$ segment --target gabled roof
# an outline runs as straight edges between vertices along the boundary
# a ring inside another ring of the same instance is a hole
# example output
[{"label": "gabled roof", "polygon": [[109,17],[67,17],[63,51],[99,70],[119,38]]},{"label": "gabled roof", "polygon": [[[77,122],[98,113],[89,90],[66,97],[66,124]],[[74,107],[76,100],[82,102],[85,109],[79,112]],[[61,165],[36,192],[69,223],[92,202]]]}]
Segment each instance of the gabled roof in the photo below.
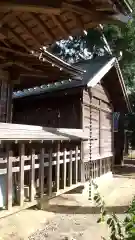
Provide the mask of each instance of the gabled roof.
[{"label": "gabled roof", "polygon": [[[93,87],[99,82],[105,78],[109,72],[111,70],[115,77],[112,78],[110,74],[108,79],[104,81],[107,87],[109,92],[113,92],[114,102],[115,107],[115,111],[119,111],[121,109],[117,109],[119,105],[115,102],[115,98],[114,95],[120,95],[121,97],[121,104],[120,102],[121,107],[119,107],[119,108],[128,109],[128,111],[131,111],[131,109],[129,101],[124,82],[120,68],[117,59],[114,57],[109,56],[105,56],[103,57],[97,57],[96,59],[88,60],[79,63],[75,65],[83,70],[84,70],[83,77],[81,81],[74,80],[70,79],[66,79],[60,82],[49,84],[51,85],[46,85],[38,86],[32,89],[25,89],[22,91],[14,92],[13,95],[13,99],[18,98],[42,94],[50,92],[64,90],[73,88],[86,86],[89,87]],[[115,86],[116,86],[116,89],[114,93],[112,87],[115,89]]]}]

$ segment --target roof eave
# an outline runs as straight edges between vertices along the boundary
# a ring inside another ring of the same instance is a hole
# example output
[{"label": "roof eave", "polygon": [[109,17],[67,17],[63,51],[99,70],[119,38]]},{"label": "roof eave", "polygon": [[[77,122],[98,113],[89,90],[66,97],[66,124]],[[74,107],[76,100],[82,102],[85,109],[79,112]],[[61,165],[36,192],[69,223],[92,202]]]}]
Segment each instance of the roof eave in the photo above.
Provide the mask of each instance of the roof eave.
[{"label": "roof eave", "polygon": [[126,88],[122,74],[119,64],[118,60],[116,58],[115,61],[115,67],[118,73],[119,77],[119,79],[123,93],[126,103],[128,111],[129,111],[131,114],[132,110],[129,100]]}]

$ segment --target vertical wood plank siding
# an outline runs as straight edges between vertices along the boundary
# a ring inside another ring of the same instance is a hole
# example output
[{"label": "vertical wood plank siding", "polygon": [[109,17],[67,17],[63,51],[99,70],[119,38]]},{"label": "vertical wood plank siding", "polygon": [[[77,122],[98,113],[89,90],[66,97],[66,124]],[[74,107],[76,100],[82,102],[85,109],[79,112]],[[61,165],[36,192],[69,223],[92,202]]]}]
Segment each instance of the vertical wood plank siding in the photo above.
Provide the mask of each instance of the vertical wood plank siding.
[{"label": "vertical wood plank siding", "polygon": [[88,90],[83,90],[83,117],[82,115],[83,121],[83,129],[88,132],[90,138],[89,141],[83,143],[84,156],[85,166],[85,180],[87,180],[91,177],[94,178],[98,177],[111,169],[111,162],[113,158],[114,157],[110,157],[113,155],[112,150],[113,133],[112,118],[112,114],[113,110],[111,106],[110,100],[108,94],[101,84],[97,84],[95,87],[87,89]]},{"label": "vertical wood plank siding", "polygon": [[0,122],[6,122],[7,116],[7,107],[8,91],[8,83],[5,81],[0,80]]}]

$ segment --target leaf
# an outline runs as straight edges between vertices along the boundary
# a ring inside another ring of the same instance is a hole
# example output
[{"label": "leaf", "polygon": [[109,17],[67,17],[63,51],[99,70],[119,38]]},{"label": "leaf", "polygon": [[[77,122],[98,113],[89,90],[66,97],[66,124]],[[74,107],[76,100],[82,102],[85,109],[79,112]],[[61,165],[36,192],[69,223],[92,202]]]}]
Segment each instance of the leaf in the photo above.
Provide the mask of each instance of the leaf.
[{"label": "leaf", "polygon": [[107,214],[107,213],[105,209],[102,213],[103,216],[106,216]]},{"label": "leaf", "polygon": [[124,223],[128,223],[130,220],[130,219],[127,215],[124,220]]},{"label": "leaf", "polygon": [[101,223],[102,221],[102,219],[100,217],[97,221],[97,223]]},{"label": "leaf", "polygon": [[107,224],[110,225],[112,221],[112,218],[108,218],[107,220]]},{"label": "leaf", "polygon": [[130,223],[128,223],[125,227],[125,231],[128,232],[132,229],[130,228],[133,228],[133,225],[131,221]]}]

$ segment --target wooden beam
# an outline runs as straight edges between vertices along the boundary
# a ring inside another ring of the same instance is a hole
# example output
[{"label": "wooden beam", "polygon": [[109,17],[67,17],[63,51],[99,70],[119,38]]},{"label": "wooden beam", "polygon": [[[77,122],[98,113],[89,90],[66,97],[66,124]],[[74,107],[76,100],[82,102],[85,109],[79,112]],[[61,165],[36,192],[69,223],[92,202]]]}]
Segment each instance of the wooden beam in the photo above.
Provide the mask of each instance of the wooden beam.
[{"label": "wooden beam", "polygon": [[27,33],[33,40],[40,49],[41,45],[41,44],[37,37],[36,37],[30,28],[27,28],[29,27],[25,24],[24,23],[19,17],[18,15],[17,17],[17,13],[14,12],[13,14],[14,14],[16,22],[17,20],[18,25],[20,25],[23,30],[24,28],[25,33],[26,31]]},{"label": "wooden beam", "polygon": [[0,69],[8,67],[15,65],[19,67],[27,70],[28,71],[34,71],[34,68],[30,67],[27,65],[21,62],[15,61],[8,61],[8,60],[7,58],[7,62],[0,64]]},{"label": "wooden beam", "polygon": [[82,15],[83,13],[84,12],[90,15],[93,11],[93,14],[96,13],[95,7],[94,9],[87,9],[82,7],[77,4],[73,4],[65,2],[62,3],[63,8],[64,8],[72,12],[74,12]]},{"label": "wooden beam", "polygon": [[32,57],[30,58],[35,57],[31,54],[26,52],[23,52],[9,48],[1,46],[0,47],[0,51],[5,52],[13,53],[13,54],[24,57]]},{"label": "wooden beam", "polygon": [[31,158],[30,167],[31,165],[30,172],[30,200],[31,202],[34,201],[34,196],[35,198],[34,194],[35,180],[35,151],[32,147],[31,152]]},{"label": "wooden beam", "polygon": [[63,23],[65,22],[62,22],[59,16],[52,15],[51,17],[55,25],[59,26],[58,27],[62,32],[63,34],[64,32],[64,36],[67,38],[70,34],[65,24]]},{"label": "wooden beam", "polygon": [[46,35],[45,38],[46,36],[49,40],[54,41],[55,40],[55,36],[52,34],[50,29],[46,26],[38,15],[33,13],[29,13],[29,14],[37,24],[38,26],[38,28],[40,28],[41,32],[42,32]]},{"label": "wooden beam", "polygon": [[12,181],[12,162],[10,158],[12,156],[12,152],[10,152],[10,146],[8,142],[6,148],[7,153],[6,151],[7,157],[7,180],[6,195],[6,206],[7,210],[11,210],[12,206],[12,184],[13,186]]},{"label": "wooden beam", "polygon": [[4,55],[0,54],[0,58],[1,60],[5,60],[6,58]]},{"label": "wooden beam", "polygon": [[13,13],[9,12],[5,14],[3,14],[3,15],[0,19],[0,23],[2,24],[8,21],[8,19],[9,21],[11,17],[12,19],[12,14]]},{"label": "wooden beam", "polygon": [[6,30],[10,33],[20,46],[22,46],[26,51],[30,52],[30,51],[29,47],[28,47],[23,39],[12,29],[8,26],[7,28],[6,26]]},{"label": "wooden beam", "polygon": [[70,11],[81,15],[86,14],[90,16],[92,20],[90,24],[98,24],[96,25],[103,23],[108,22],[110,23],[116,21],[124,22],[124,23],[128,21],[129,19],[129,17],[124,15],[125,14],[116,14],[114,10],[113,14],[112,12],[102,11],[98,11],[95,7],[89,6],[91,7],[87,8],[79,6],[79,4],[72,4],[63,2],[63,4],[62,4],[64,8],[69,10]]},{"label": "wooden beam", "polygon": [[15,11],[30,12],[38,13],[51,14],[58,14],[60,13],[60,9],[62,0],[52,1],[54,0],[45,0],[47,1],[42,0],[38,1],[40,0],[29,1],[29,2],[25,0],[19,0],[21,1],[13,0],[14,1],[7,0],[3,0],[5,1],[0,1],[0,11],[2,12],[6,10],[7,11],[11,11],[11,10]]},{"label": "wooden beam", "polygon": [[1,39],[1,38],[0,36],[0,40],[6,47],[10,48],[10,46],[6,39]]},{"label": "wooden beam", "polygon": [[19,149],[20,158],[19,165],[20,169],[19,176],[20,183],[19,184],[19,205],[22,206],[23,206],[24,202],[24,162],[25,150],[25,146],[24,144],[20,144]]}]

